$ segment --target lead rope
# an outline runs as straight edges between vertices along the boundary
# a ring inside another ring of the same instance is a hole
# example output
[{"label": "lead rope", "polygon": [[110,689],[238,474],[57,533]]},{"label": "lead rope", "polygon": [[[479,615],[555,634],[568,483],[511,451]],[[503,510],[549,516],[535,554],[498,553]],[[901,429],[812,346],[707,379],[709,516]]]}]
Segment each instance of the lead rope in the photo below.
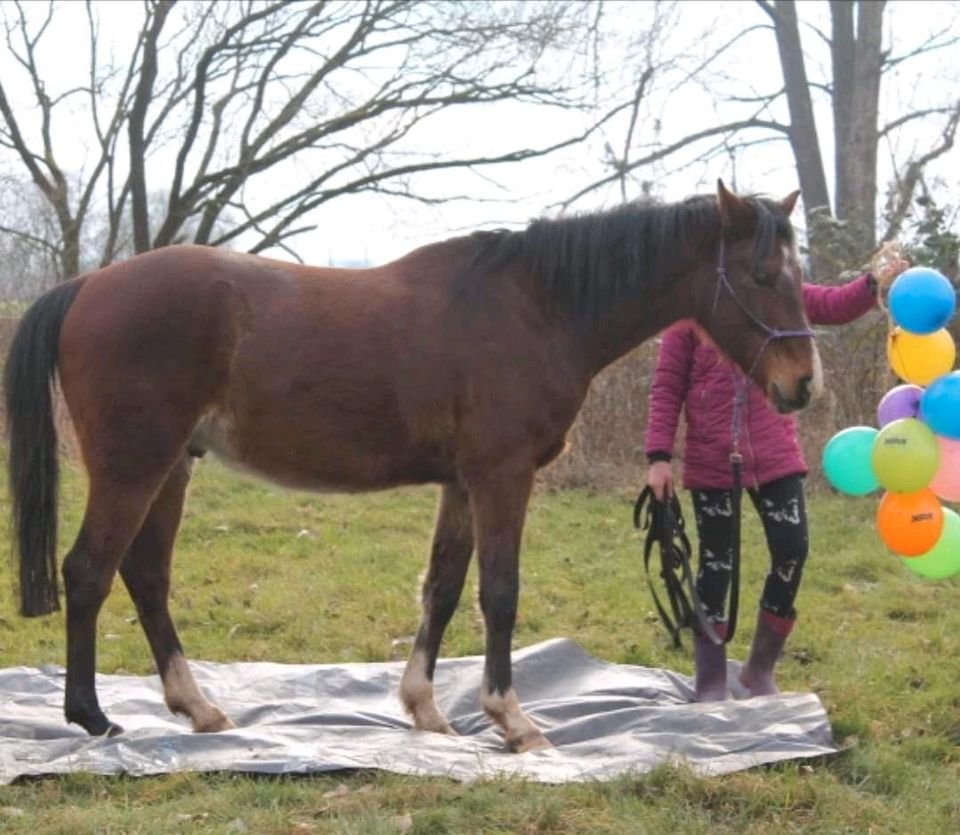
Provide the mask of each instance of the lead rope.
[{"label": "lead rope", "polygon": [[726,288],[728,294],[748,319],[764,331],[767,335],[745,376],[735,371],[735,392],[733,407],[731,434],[732,442],[730,458],[732,481],[731,504],[731,572],[727,627],[726,635],[719,641],[713,629],[707,636],[714,644],[730,642],[735,635],[738,617],[740,581],[741,540],[742,470],[743,457],[740,450],[740,441],[744,412],[747,402],[750,382],[762,355],[773,340],[787,338],[814,338],[814,333],[808,328],[789,330],[780,330],[769,326],[743,305],[730,284],[726,272],[724,261],[725,244],[722,236],[719,245],[717,269],[717,281],[712,314],[715,314],[722,288]]},{"label": "lead rope", "polygon": [[748,382],[737,373],[735,380],[735,395],[733,407],[732,446],[730,457],[732,480],[731,505],[731,572],[727,627],[724,643],[729,643],[735,635],[738,618],[740,579],[741,547],[742,457],[740,450],[740,440],[743,412],[747,401]]}]

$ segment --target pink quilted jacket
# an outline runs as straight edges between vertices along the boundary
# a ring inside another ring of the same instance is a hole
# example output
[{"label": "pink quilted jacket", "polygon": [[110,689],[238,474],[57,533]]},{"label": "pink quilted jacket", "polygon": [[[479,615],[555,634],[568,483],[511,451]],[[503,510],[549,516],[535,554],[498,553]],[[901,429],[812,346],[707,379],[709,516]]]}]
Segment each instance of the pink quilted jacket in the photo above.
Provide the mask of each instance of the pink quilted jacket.
[{"label": "pink quilted jacket", "polygon": [[[685,412],[686,426],[683,481],[685,488],[731,488],[732,482],[730,462],[735,374],[734,369],[713,347],[703,342],[689,323],[679,323],[664,333],[650,394],[645,447],[649,461],[669,460],[672,456],[681,410]],[[743,413],[740,446],[743,457],[743,486],[758,486],[788,475],[807,473],[797,436],[795,418],[779,414],[768,402],[761,389],[754,384],[750,386]],[[855,320],[875,305],[872,276],[866,274],[839,288],[807,284],[803,288],[805,306],[812,325],[844,324]]]}]

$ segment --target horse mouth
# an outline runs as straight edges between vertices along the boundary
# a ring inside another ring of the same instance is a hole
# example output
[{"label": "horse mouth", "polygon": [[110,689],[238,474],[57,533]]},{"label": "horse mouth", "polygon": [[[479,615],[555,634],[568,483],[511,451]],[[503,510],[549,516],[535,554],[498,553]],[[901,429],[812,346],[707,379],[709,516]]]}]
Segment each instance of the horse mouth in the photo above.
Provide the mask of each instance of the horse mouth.
[{"label": "horse mouth", "polygon": [[770,398],[774,406],[780,414],[787,414],[804,409],[810,402],[812,377],[804,377],[799,380],[796,389],[796,395],[792,398],[785,397],[776,383],[771,383],[770,390]]}]

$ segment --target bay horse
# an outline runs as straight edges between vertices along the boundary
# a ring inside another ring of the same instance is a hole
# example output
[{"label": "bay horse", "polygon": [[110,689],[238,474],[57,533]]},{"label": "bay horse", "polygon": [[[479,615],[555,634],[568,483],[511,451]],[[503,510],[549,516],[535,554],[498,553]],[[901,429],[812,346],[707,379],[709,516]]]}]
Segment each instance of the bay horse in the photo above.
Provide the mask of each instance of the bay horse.
[{"label": "bay horse", "polygon": [[52,390],[58,376],[89,478],[88,500],[79,534],[63,563],[67,632],[65,718],[95,736],[122,732],[100,709],[95,686],[96,621],[117,569],[135,604],[172,711],[189,716],[196,732],[233,728],[230,718],[201,693],[191,674],[167,606],[172,555],[193,458],[209,452],[291,489],[367,491],[424,483],[441,485],[435,532],[422,591],[422,618],[400,687],[400,698],[417,729],[452,733],[433,696],[433,675],[443,633],[458,603],[472,551],[477,549],[485,633],[485,671],[480,702],[514,752],[547,747],[549,742],[523,711],[511,683],[511,641],[517,609],[521,534],[535,471],[558,456],[593,378],[601,369],[677,320],[693,320],[762,387],[781,412],[804,407],[818,384],[819,362],[802,303],[800,271],[789,217],[799,192],[781,200],[735,195],[718,182],[718,193],[664,205],[627,204],[602,212],[534,221],[523,231],[491,230],[424,246],[385,266],[355,270],[316,268],[201,246],[183,245],[151,251],[62,283],[36,301],[19,324],[4,371],[11,490],[22,615],[38,616],[59,609],[56,567],[58,444],[52,413]]}]

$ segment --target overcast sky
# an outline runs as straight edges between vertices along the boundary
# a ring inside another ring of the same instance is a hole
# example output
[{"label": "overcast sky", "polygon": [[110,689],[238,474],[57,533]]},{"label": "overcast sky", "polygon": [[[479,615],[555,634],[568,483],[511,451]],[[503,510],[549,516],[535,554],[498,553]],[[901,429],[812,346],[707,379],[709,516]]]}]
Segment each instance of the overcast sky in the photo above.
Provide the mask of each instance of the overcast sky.
[{"label": "overcast sky", "polygon": [[[293,246],[308,262],[355,261],[384,262],[426,242],[481,227],[521,225],[535,215],[558,212],[554,205],[608,172],[602,164],[604,141],[622,147],[622,121],[587,145],[545,159],[485,170],[482,176],[465,172],[424,175],[421,185],[433,194],[464,193],[484,202],[459,201],[435,207],[373,194],[341,197],[316,212],[317,231],[294,239]],[[693,2],[687,1],[661,50],[664,55],[683,54],[682,67],[662,73],[646,103],[638,140],[648,145],[667,144],[681,136],[746,112],[743,105],[717,104],[717,93],[734,92],[746,96],[774,91],[782,85],[775,41],[768,30],[750,34],[718,64],[728,81],[716,80],[708,87],[684,81],[684,72],[746,26],[768,22],[753,2]],[[720,156],[707,163],[698,159],[710,143],[697,146],[665,164],[650,169],[646,178],[656,182],[659,195],[670,200],[711,189],[719,175],[747,190],[760,190],[780,197],[798,186],[789,146],[783,141],[753,147],[734,160]],[[578,114],[509,104],[478,108],[466,108],[432,122],[431,146],[454,153],[484,149],[518,137],[532,145],[548,145],[582,127],[583,117]],[[881,119],[941,95],[946,88],[959,89],[955,50],[906,64],[886,82]],[[50,85],[68,85],[86,63],[73,16],[83,11],[78,2],[58,15],[47,47],[46,66],[55,68]],[[929,32],[943,26],[947,5],[937,2],[894,2],[887,18],[886,37],[905,47],[922,43]],[[129,47],[141,20],[142,4],[138,1],[102,4],[101,21],[120,52]],[[929,141],[930,125],[921,125],[901,137],[899,148],[881,148],[882,182],[891,174],[890,158]],[[611,4],[608,14],[625,32],[644,23],[651,9],[650,4]],[[809,55],[808,72],[816,78],[826,78],[830,55],[810,28],[801,32]],[[934,173],[944,177],[955,203],[960,201],[960,148],[937,161]],[[582,211],[609,205],[620,199],[619,188],[610,188],[587,195],[571,208]],[[827,2],[803,2],[799,9],[805,18],[829,31]],[[826,161],[830,159],[830,119],[826,98],[818,102],[818,122]],[[169,176],[168,164],[158,157],[151,162],[151,185],[160,188]],[[82,165],[86,156],[81,142],[69,147],[72,165]],[[282,176],[298,178],[310,162],[301,159]],[[30,102],[29,88],[11,89],[14,101]],[[0,58],[6,84],[15,77]],[[784,102],[774,112],[783,121],[787,121]]]},{"label": "overcast sky", "polygon": [[[489,203],[461,202],[434,208],[370,195],[342,198],[320,212],[321,231],[296,245],[302,256],[314,262],[361,256],[377,263],[403,254],[412,247],[458,232],[491,225],[520,226],[539,214],[559,212],[555,205],[610,172],[602,165],[604,141],[620,149],[624,126],[620,121],[587,145],[543,159],[486,171],[483,178],[466,173],[427,175],[427,183],[443,177],[443,186],[452,191],[475,194]],[[681,17],[662,52],[684,54],[683,67],[663,74],[645,105],[646,123],[637,136],[643,142],[669,144],[675,139],[747,112],[743,106],[719,105],[713,100],[718,89],[745,95],[773,92],[782,85],[775,39],[768,30],[749,35],[719,63],[725,75],[738,80],[707,88],[693,83],[680,84],[690,67],[746,27],[767,20],[753,2],[687,2],[682,3]],[[693,193],[713,190],[717,177],[733,180],[742,189],[782,196],[799,187],[792,154],[785,140],[743,150],[735,160],[718,157],[708,162],[697,159],[712,143],[701,143],[664,164],[651,167],[645,177],[656,182],[660,196],[673,201]],[[521,132],[532,145],[546,145],[582,124],[575,114],[524,107],[469,110],[445,121],[451,148],[469,142],[481,145],[485,133]],[[960,78],[955,49],[904,63],[902,71],[893,72],[882,90],[881,121],[939,98],[950,87],[960,97]],[[907,48],[921,43],[944,25],[946,4],[939,2],[893,2],[886,23],[886,39]],[[881,147],[881,183],[892,175],[892,159],[929,143],[933,126],[923,124],[901,134],[896,147]],[[960,203],[960,146],[933,164],[931,173],[946,180],[953,205]],[[829,53],[809,28],[802,32],[812,79],[828,77]],[[832,182],[832,123],[828,100],[822,95],[817,101],[817,116],[828,179]],[[587,194],[569,209],[583,211],[610,205],[621,200],[618,186]],[[829,31],[828,3],[802,2],[801,13],[823,31]],[[627,28],[639,17],[634,2],[613,6]],[[787,123],[786,102],[781,101],[774,112]],[[655,138],[652,123],[660,123],[660,134]]]}]

